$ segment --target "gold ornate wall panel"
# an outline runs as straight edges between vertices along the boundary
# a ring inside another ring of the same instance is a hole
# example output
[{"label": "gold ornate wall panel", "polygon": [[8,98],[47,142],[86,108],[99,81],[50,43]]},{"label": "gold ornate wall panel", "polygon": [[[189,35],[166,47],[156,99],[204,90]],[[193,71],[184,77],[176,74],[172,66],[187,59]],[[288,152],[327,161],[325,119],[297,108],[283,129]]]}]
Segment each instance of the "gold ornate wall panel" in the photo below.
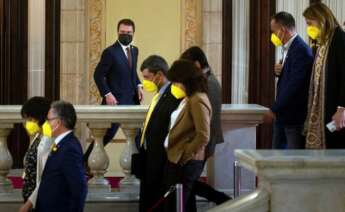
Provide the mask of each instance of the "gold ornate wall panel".
[{"label": "gold ornate wall panel", "polygon": [[88,80],[89,88],[89,104],[99,104],[101,98],[99,94],[98,90],[93,79],[93,75],[95,68],[98,63],[101,56],[102,52],[105,47],[105,43],[106,39],[105,34],[106,31],[105,26],[105,18],[106,12],[105,8],[106,4],[106,0],[88,0],[88,32],[87,30],[88,36],[88,51],[87,55],[88,67],[89,82]]},{"label": "gold ornate wall panel", "polygon": [[182,0],[181,3],[181,52],[182,52],[189,47],[195,45],[202,46],[202,9],[203,7],[202,0]]}]

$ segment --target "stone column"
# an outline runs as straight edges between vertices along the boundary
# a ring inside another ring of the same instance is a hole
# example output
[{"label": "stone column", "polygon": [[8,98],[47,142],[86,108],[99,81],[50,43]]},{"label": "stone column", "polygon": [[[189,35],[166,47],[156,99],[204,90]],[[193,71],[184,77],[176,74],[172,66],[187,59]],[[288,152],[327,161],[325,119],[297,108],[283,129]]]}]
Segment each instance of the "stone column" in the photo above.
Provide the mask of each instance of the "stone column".
[{"label": "stone column", "polygon": [[61,47],[61,51],[60,90],[61,99],[67,100],[74,104],[88,104],[88,82],[93,79],[88,79],[88,74],[86,62],[86,35],[85,31],[86,27],[86,14],[87,12],[85,7],[87,0],[61,0]]},{"label": "stone column", "polygon": [[221,78],[222,68],[222,0],[203,0],[202,19],[203,17],[202,24],[202,33],[203,31],[202,40],[202,47],[208,59],[210,65],[219,82],[222,82]]},{"label": "stone column", "polygon": [[249,38],[250,24],[249,22],[250,16],[249,12],[250,4],[249,0],[243,0],[239,1],[235,0],[232,0],[233,7],[232,10],[233,15],[232,16],[233,33],[232,43],[233,47],[232,54],[232,103],[239,104],[243,104],[248,103],[248,96],[249,60]]},{"label": "stone column", "polygon": [[28,71],[28,97],[37,96],[44,96],[44,82],[45,76],[44,72],[45,66],[45,0],[28,0],[29,8],[28,31],[29,37],[28,35],[29,41],[28,40],[29,51],[28,60],[29,64]]},{"label": "stone column", "polygon": [[95,140],[94,147],[90,155],[88,160],[88,164],[91,170],[91,173],[94,175],[92,179],[90,179],[88,183],[89,187],[89,192],[111,192],[111,187],[107,179],[104,178],[104,174],[106,173],[109,166],[109,159],[107,154],[104,148],[103,141],[103,137],[107,129],[110,128],[110,123],[89,123],[89,127],[93,135]]},{"label": "stone column", "polygon": [[123,130],[127,138],[127,144],[121,154],[120,161],[120,165],[122,168],[125,175],[125,176],[120,182],[120,190],[123,191],[138,191],[139,189],[139,180],[133,175],[131,175],[131,164],[132,154],[137,153],[138,153],[137,146],[136,148],[135,141],[135,137],[140,126],[141,125],[138,126],[139,123],[135,124],[125,124],[121,126],[122,130]]},{"label": "stone column", "polygon": [[345,6],[345,2],[342,0],[322,0],[322,2],[328,6],[332,11],[339,22],[340,25],[344,28],[345,28],[345,12],[344,14]]},{"label": "stone column", "polygon": [[7,136],[9,135],[10,131],[13,127],[13,124],[0,124],[0,193],[4,193],[12,191],[12,186],[11,182],[7,179],[7,175],[12,167],[13,162],[12,157],[8,149],[7,144]]}]

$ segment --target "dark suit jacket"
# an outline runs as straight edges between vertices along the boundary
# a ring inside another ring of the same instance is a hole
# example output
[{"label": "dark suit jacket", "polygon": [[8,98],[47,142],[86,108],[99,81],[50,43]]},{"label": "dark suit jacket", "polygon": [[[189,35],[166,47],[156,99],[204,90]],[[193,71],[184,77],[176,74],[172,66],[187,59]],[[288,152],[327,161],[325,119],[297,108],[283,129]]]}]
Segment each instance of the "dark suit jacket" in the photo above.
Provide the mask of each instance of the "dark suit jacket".
[{"label": "dark suit jacket", "polygon": [[84,207],[85,200],[87,192],[87,188],[85,174],[83,164],[83,155],[80,143],[73,133],[69,133],[59,143],[56,152],[52,152],[48,158],[42,175],[42,179],[39,187],[36,205],[36,210],[39,212],[82,212]]},{"label": "dark suit jacket", "polygon": [[206,93],[197,92],[190,97],[186,97],[186,102],[184,107],[178,116],[174,125],[170,130],[169,135],[169,141],[167,151],[168,160],[172,163],[184,165],[187,162],[192,159],[197,160],[205,160],[205,148],[209,141],[210,137],[210,120],[212,115],[212,111],[210,103]]},{"label": "dark suit jacket", "polygon": [[134,46],[131,46],[132,62],[132,68],[130,68],[127,58],[121,46],[118,41],[117,42],[103,51],[100,61],[97,66],[94,73],[94,79],[97,86],[102,97],[104,97],[107,93],[111,92],[119,102],[119,104],[133,104],[133,97],[135,104],[139,104],[137,93],[137,87],[140,82],[136,71],[137,65],[138,52],[138,48]]},{"label": "dark suit jacket", "polygon": [[164,168],[166,164],[167,160],[166,152],[164,146],[164,141],[168,133],[171,114],[177,107],[181,100],[176,99],[171,93],[171,85],[169,85],[164,92],[160,98],[152,113],[145,132],[146,147],[145,154],[145,161],[143,165],[144,171],[144,175],[141,180],[140,203],[140,211],[146,211],[154,205],[160,198],[163,194],[163,176]]},{"label": "dark suit jacket", "polygon": [[279,78],[277,88],[277,94],[276,99],[271,109],[276,115],[276,119],[278,123],[286,125],[296,125],[303,124],[306,118],[307,111],[308,97],[309,85],[311,74],[313,59],[311,48],[305,43],[301,37],[297,36],[293,41],[288,51],[283,68],[282,73]]},{"label": "dark suit jacket", "polygon": [[[337,106],[341,106],[345,107],[345,33],[339,26],[335,31],[329,49],[327,60],[325,86],[325,125],[330,122],[337,109]],[[326,137],[326,148],[345,148],[345,130],[338,131],[331,133],[325,127]]]},{"label": "dark suit jacket", "polygon": [[215,150],[215,148],[216,144],[223,143],[224,141],[222,129],[221,124],[221,114],[222,98],[222,94],[221,87],[218,81],[213,73],[210,70],[206,73],[208,85],[208,93],[207,93],[210,103],[212,107],[212,116],[210,126],[211,127],[210,132],[210,140],[205,150],[205,154],[206,158],[212,156]]}]

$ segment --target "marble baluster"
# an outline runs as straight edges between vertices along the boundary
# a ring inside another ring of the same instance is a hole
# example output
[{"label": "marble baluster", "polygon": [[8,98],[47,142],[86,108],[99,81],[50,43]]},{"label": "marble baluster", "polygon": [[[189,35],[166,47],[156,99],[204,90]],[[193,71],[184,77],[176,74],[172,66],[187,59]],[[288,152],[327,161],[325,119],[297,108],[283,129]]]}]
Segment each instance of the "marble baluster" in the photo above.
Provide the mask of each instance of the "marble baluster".
[{"label": "marble baluster", "polygon": [[137,124],[123,124],[121,127],[125,134],[127,138],[127,143],[122,153],[121,154],[120,161],[120,165],[122,168],[125,175],[125,176],[120,182],[120,191],[137,191],[139,188],[139,180],[133,175],[131,175],[131,164],[132,154],[136,153],[138,152],[137,148],[135,144],[135,139],[139,126],[140,128],[140,123],[135,123]]},{"label": "marble baluster", "polygon": [[103,142],[103,138],[107,129],[110,128],[110,123],[89,123],[89,127],[94,137],[94,147],[89,157],[88,162],[91,172],[95,176],[89,180],[88,184],[89,188],[89,192],[110,192],[111,188],[108,180],[104,176],[109,166],[109,159],[107,154],[104,148]]},{"label": "marble baluster", "polygon": [[0,193],[6,193],[12,191],[13,188],[11,183],[7,178],[7,176],[13,164],[13,160],[7,146],[7,136],[9,135],[10,131],[13,127],[13,124],[0,124]]}]

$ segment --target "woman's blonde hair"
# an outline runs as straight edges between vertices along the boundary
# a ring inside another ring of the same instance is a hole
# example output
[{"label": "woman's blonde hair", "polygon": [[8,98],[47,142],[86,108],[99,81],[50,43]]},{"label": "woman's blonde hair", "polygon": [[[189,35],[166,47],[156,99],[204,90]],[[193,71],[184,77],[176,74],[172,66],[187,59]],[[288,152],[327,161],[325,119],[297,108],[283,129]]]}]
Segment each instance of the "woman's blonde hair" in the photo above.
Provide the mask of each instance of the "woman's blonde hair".
[{"label": "woman's blonde hair", "polygon": [[303,16],[308,19],[314,20],[318,22],[320,26],[321,31],[320,40],[321,44],[324,44],[329,38],[334,31],[336,27],[340,26],[339,22],[337,20],[332,12],[325,4],[321,3],[315,3],[311,5],[303,12]]}]

